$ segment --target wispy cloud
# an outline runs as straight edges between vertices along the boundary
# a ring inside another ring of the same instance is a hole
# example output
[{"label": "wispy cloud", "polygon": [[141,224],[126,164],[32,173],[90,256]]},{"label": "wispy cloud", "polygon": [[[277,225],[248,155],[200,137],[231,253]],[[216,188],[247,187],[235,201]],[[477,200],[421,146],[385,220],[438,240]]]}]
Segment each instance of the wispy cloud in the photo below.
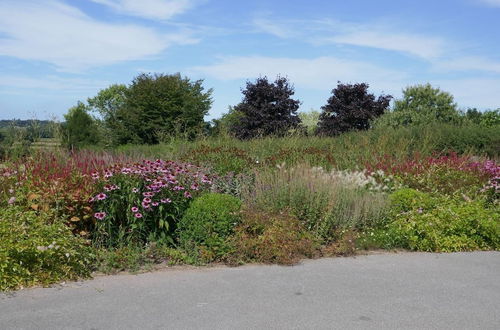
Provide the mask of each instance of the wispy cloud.
[{"label": "wispy cloud", "polygon": [[419,35],[408,33],[400,33],[383,31],[366,27],[353,32],[346,33],[324,38],[324,42],[329,42],[381,49],[405,53],[427,59],[435,58],[443,54],[444,48],[444,42],[438,38]]},{"label": "wispy cloud", "polygon": [[477,56],[472,56],[468,57],[463,57],[455,58],[444,61],[436,62],[434,65],[435,68],[439,70],[450,71],[480,71],[488,73],[500,74],[500,62],[489,59],[489,58]]},{"label": "wispy cloud", "polygon": [[171,18],[176,15],[181,14],[190,9],[194,4],[192,0],[143,0],[139,1],[135,0],[90,0],[92,1],[106,6],[119,13],[127,15],[157,20],[166,20]]},{"label": "wispy cloud", "polygon": [[478,2],[488,5],[496,7],[500,7],[500,0],[478,0]]},{"label": "wispy cloud", "polygon": [[95,90],[109,85],[111,82],[97,79],[73,78],[60,77],[53,75],[49,75],[41,77],[34,77],[22,75],[18,76],[10,75],[2,75],[0,78],[0,85],[10,90],[24,90],[28,89],[43,90],[51,90],[63,93],[86,92]]},{"label": "wispy cloud", "polygon": [[257,31],[262,32],[276,36],[280,38],[287,38],[297,35],[294,31],[283,24],[280,24],[268,19],[264,18],[255,18],[252,22]]},{"label": "wispy cloud", "polygon": [[72,72],[79,71],[92,67],[113,64],[118,62],[141,59],[159,54],[173,44],[188,43],[195,42],[190,33],[182,30],[166,34],[161,33],[152,29],[130,24],[114,24],[97,21],[76,8],[57,1],[39,1],[35,2],[3,1],[0,4],[0,55],[10,56],[26,60],[44,61],[55,65],[58,70]]},{"label": "wispy cloud", "polygon": [[355,61],[333,57],[321,57],[310,59],[301,59],[281,57],[244,56],[242,57],[227,57],[212,65],[193,67],[191,71],[204,74],[222,80],[250,79],[265,75],[272,79],[278,75],[287,75],[297,86],[322,90],[331,90],[339,80],[344,82],[377,81],[377,89],[387,91],[391,90],[396,86],[401,86],[401,81],[405,80],[405,75],[395,71],[379,67],[365,62]]},{"label": "wispy cloud", "polygon": [[306,20],[302,21],[292,20],[282,20],[263,18],[253,19],[253,24],[258,31],[262,31],[281,38],[287,38],[296,37],[310,42],[317,45],[334,44],[348,45],[373,48],[399,52],[426,59],[430,59],[438,57],[443,54],[446,47],[446,42],[440,38],[434,36],[430,36],[402,31],[396,27],[380,23],[364,24],[334,20]]}]

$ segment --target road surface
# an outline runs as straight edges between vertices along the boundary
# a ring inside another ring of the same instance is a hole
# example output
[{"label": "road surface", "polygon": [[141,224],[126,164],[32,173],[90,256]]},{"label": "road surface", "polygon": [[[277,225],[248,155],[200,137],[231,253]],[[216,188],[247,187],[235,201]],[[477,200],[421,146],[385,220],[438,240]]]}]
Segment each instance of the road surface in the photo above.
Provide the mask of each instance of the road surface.
[{"label": "road surface", "polygon": [[474,252],[476,253],[432,254],[421,253],[377,254],[356,257],[309,260],[295,266],[269,266],[255,265],[233,268],[222,267],[202,268],[177,268],[136,275],[101,276],[89,281],[68,283],[59,287],[22,290],[10,295],[0,294],[0,329],[7,329],[500,329],[500,252]]}]

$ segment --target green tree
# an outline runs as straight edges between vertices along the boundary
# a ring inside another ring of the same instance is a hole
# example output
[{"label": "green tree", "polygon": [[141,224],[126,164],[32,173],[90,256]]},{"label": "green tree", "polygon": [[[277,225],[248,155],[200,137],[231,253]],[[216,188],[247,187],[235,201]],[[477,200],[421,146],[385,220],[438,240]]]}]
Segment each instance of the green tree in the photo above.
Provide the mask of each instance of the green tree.
[{"label": "green tree", "polygon": [[392,127],[407,126],[412,126],[428,124],[434,122],[455,124],[460,122],[461,117],[456,104],[452,95],[449,93],[433,87],[429,84],[422,85],[410,86],[403,90],[403,98],[395,101],[394,107],[393,111],[382,116],[375,123],[376,126],[388,126]]},{"label": "green tree", "polygon": [[63,137],[63,143],[69,148],[79,148],[86,145],[96,144],[98,141],[98,129],[95,120],[88,114],[86,105],[79,101],[76,106],[69,109],[67,114],[64,115],[65,121],[62,125]]},{"label": "green tree", "polygon": [[161,74],[141,74],[134,79],[126,91],[124,105],[119,107],[116,118],[117,122],[122,123],[126,134],[121,134],[119,143],[138,143],[155,144],[159,142],[159,136],[167,134],[183,135],[191,138],[204,129],[204,117],[209,111],[212,101],[211,97],[212,89],[205,91],[201,80],[193,81],[178,74],[169,75]]},{"label": "green tree", "polygon": [[131,134],[127,132],[125,124],[122,120],[123,119],[118,112],[125,106],[126,98],[127,86],[122,84],[114,84],[105,89],[101,90],[96,96],[87,100],[89,111],[98,113],[103,122],[99,123],[102,131],[102,135],[108,137],[109,144],[115,145],[119,144],[123,140],[127,140]]}]

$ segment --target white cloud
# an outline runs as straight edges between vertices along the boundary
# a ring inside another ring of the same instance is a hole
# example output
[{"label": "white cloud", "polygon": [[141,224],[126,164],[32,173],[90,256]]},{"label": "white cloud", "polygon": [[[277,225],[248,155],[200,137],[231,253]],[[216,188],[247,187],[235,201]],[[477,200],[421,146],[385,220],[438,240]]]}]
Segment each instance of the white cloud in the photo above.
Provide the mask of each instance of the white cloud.
[{"label": "white cloud", "polygon": [[195,42],[187,32],[181,32],[166,34],[162,34],[152,29],[130,24],[116,24],[100,22],[91,18],[78,9],[56,1],[45,1],[33,2],[1,1],[0,6],[0,55],[16,57],[21,59],[43,61],[55,65],[59,70],[73,72],[96,66],[107,65],[123,61],[142,59],[158,54],[173,44]]},{"label": "white cloud", "polygon": [[193,0],[112,0],[90,0],[92,1],[109,7],[118,13],[150,19],[163,20],[169,19],[190,9],[193,5]]},{"label": "white cloud", "polygon": [[337,81],[348,82],[379,82],[376,89],[387,91],[394,90],[394,86],[400,86],[405,76],[399,72],[379,67],[365,62],[355,61],[333,57],[320,57],[312,59],[281,58],[257,56],[229,57],[223,58],[217,63],[212,65],[193,67],[191,71],[204,74],[222,80],[250,79],[265,75],[272,79],[278,75],[289,77],[292,83],[302,87],[323,90],[330,90],[337,85]]}]

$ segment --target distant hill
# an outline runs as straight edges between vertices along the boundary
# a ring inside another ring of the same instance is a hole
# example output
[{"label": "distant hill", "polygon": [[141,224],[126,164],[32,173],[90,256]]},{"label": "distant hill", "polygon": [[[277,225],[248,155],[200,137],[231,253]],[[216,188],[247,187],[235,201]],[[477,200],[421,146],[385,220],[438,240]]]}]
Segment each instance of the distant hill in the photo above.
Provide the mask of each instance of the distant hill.
[{"label": "distant hill", "polygon": [[29,120],[13,119],[11,120],[0,120],[0,128],[10,127],[12,125],[18,127],[28,127],[34,124],[43,127],[48,125],[52,122],[48,120]]}]

